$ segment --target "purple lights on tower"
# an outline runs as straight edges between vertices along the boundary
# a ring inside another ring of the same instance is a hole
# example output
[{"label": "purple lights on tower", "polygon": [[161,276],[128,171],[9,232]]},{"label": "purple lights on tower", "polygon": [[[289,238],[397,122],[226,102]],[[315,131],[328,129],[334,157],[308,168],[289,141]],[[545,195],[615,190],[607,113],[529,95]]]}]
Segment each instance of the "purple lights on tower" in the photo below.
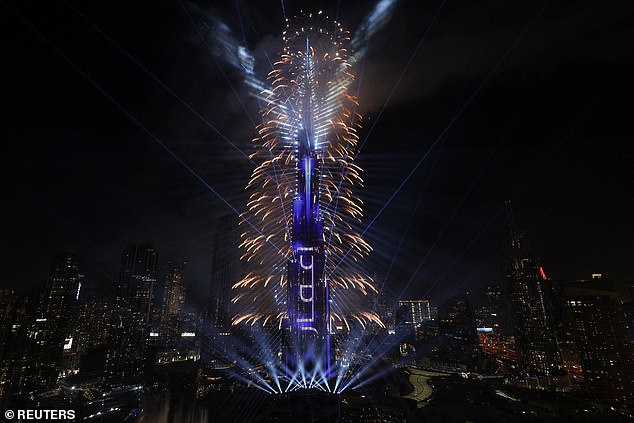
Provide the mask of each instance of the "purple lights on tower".
[{"label": "purple lights on tower", "polygon": [[298,175],[298,189],[297,196],[293,201],[293,223],[292,244],[293,258],[288,268],[289,284],[289,313],[291,331],[303,338],[307,335],[313,338],[326,339],[328,334],[329,311],[328,306],[328,287],[324,275],[325,254],[322,222],[319,211],[319,183],[317,162],[314,153],[299,160]]},{"label": "purple lights on tower", "polygon": [[[325,250],[322,220],[319,207],[320,168],[317,153],[311,113],[311,98],[313,94],[309,82],[304,87],[302,107],[304,112],[297,144],[297,191],[293,203],[292,242],[292,259],[288,266],[288,311],[291,349],[290,354],[296,362],[310,362],[325,370],[329,368],[329,289],[324,270],[325,260]],[[308,51],[310,41],[306,38],[306,50],[305,81],[311,81],[311,68]]]},{"label": "purple lights on tower", "polygon": [[[283,33],[284,48],[268,77],[269,83],[257,95],[265,105],[262,112],[264,122],[258,129],[258,137],[254,139],[256,150],[252,157],[259,161],[247,186],[250,192],[241,244],[245,271],[241,280],[234,284],[237,314],[231,324],[260,325],[272,331],[271,337],[276,337],[282,327],[282,346],[275,354],[283,359],[280,368],[292,389],[320,387],[328,391],[341,384],[345,370],[338,365],[330,349],[331,321],[340,321],[350,328],[349,319],[362,326],[371,321],[381,324],[379,317],[367,308],[365,296],[374,291],[373,280],[364,272],[361,261],[373,250],[357,231],[363,215],[362,202],[353,192],[363,186],[362,169],[353,163],[359,138],[356,132],[359,127],[356,98],[347,91],[354,78],[349,61],[352,53],[350,33],[325,15],[308,13],[296,18]],[[328,381],[336,375],[339,382],[329,387]]]}]

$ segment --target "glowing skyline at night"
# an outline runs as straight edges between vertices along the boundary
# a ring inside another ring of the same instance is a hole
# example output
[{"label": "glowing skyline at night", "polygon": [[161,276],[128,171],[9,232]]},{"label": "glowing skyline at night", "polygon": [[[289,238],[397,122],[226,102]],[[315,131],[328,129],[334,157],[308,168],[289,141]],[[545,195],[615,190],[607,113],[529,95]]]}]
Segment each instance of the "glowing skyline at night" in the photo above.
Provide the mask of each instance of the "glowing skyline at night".
[{"label": "glowing skyline at night", "polygon": [[37,3],[2,0],[5,63],[2,70],[6,149],[3,180],[3,276],[0,285],[0,414],[13,421],[47,410],[80,421],[307,423],[416,423],[430,421],[620,421],[634,416],[634,270],[628,241],[634,237],[631,164],[634,151],[627,105],[634,53],[628,43],[634,3],[566,2],[435,1],[177,0],[160,4],[83,2]]}]

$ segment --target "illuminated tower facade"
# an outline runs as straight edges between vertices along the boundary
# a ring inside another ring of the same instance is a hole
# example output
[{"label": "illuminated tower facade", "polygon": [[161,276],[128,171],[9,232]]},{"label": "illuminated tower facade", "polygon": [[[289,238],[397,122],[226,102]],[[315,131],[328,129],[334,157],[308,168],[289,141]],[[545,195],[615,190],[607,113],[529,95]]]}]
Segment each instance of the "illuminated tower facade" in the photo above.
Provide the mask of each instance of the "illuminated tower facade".
[{"label": "illuminated tower facade", "polygon": [[322,369],[329,368],[329,290],[324,270],[325,260],[325,250],[322,218],[319,205],[320,169],[317,154],[318,145],[314,128],[311,103],[314,99],[313,81],[309,39],[306,36],[306,52],[301,104],[302,117],[297,144],[297,192],[292,204],[292,257],[288,265],[288,315],[290,324],[291,344],[295,355],[302,359],[317,362],[323,358]]},{"label": "illuminated tower facade", "polygon": [[[274,355],[283,357],[280,370],[295,383],[303,378],[324,382],[337,371],[337,363],[330,364],[330,326],[336,321],[342,329],[371,324],[384,327],[378,316],[370,307],[366,295],[377,292],[373,280],[366,272],[362,263],[372,249],[359,232],[363,215],[361,199],[355,195],[355,190],[363,186],[362,169],[354,162],[357,152],[359,119],[356,98],[347,92],[354,78],[349,70],[356,59],[351,49],[349,32],[320,13],[308,13],[289,21],[282,35],[283,48],[258,96],[262,102],[262,122],[258,127],[258,136],[253,140],[255,149],[251,157],[257,165],[246,188],[250,195],[239,226],[242,275],[233,284],[232,310],[237,313],[231,320],[232,325],[239,325],[251,333],[259,333],[258,325],[274,338],[280,334],[283,345]],[[279,374],[271,363],[279,360],[263,357],[271,375]]]}]

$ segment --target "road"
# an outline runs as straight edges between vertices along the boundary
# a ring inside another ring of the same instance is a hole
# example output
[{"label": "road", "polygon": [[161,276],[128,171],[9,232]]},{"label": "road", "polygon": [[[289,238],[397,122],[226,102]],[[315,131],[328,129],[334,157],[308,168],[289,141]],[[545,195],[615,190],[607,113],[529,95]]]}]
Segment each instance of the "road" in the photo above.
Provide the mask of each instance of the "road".
[{"label": "road", "polygon": [[428,383],[431,378],[435,376],[448,376],[448,374],[444,373],[435,372],[413,368],[408,368],[407,371],[409,374],[409,383],[413,386],[414,390],[410,393],[402,397],[404,398],[416,400],[418,408],[422,408],[427,404],[427,400],[433,395],[433,389]]}]

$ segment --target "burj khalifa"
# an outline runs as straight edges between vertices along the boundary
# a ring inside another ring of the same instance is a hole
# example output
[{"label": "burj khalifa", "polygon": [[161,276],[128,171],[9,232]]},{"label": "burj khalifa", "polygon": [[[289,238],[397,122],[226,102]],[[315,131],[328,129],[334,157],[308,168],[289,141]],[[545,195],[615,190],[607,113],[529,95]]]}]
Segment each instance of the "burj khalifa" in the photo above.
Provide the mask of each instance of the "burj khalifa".
[{"label": "burj khalifa", "polygon": [[350,33],[338,23],[321,14],[308,13],[289,22],[282,34],[283,49],[268,76],[269,83],[261,88],[258,97],[263,103],[262,112],[263,121],[254,140],[255,151],[250,157],[258,163],[246,188],[249,192],[241,245],[244,275],[233,287],[236,293],[232,301],[238,314],[232,319],[232,325],[263,326],[266,337],[262,342],[274,343],[265,350],[276,356],[266,358],[267,366],[278,363],[292,386],[322,383],[325,388],[329,379],[342,369],[338,362],[343,346],[335,342],[331,325],[335,321],[347,330],[373,322],[381,324],[379,317],[367,308],[366,294],[377,291],[361,263],[373,249],[359,234],[363,202],[354,192],[363,185],[362,170],[354,161],[357,154],[359,118],[357,98],[348,92],[354,78],[350,68],[358,56],[352,56]]},{"label": "burj khalifa", "polygon": [[326,374],[330,366],[330,349],[329,328],[330,320],[329,297],[329,286],[324,272],[325,258],[325,247],[322,219],[319,206],[320,200],[320,167],[318,157],[318,136],[315,132],[311,103],[314,99],[314,90],[310,50],[310,41],[307,36],[304,73],[303,78],[301,109],[301,123],[298,129],[296,159],[297,187],[292,209],[292,258],[288,264],[288,285],[289,348],[287,362],[291,367],[302,366],[311,366],[320,367]]}]

